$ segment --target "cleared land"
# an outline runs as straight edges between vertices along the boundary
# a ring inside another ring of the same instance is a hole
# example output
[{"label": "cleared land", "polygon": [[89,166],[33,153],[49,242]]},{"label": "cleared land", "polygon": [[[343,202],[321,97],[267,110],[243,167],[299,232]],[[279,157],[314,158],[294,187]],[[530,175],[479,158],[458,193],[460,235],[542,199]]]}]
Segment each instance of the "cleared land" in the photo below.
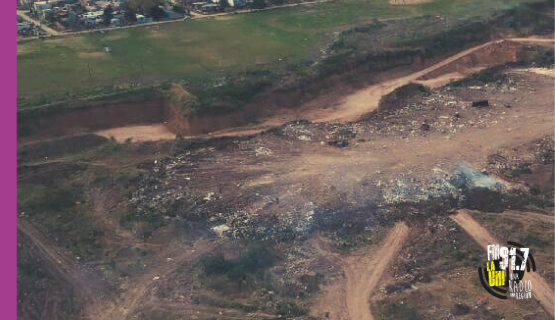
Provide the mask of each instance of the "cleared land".
[{"label": "cleared land", "polygon": [[[44,161],[21,163],[18,206],[24,219],[49,231],[49,239],[60,239],[53,246],[66,247],[77,256],[70,264],[88,267],[89,272],[115,285],[99,302],[78,301],[79,312],[106,319],[120,318],[173,319],[195,315],[202,319],[220,318],[230,319],[314,316],[324,320],[326,311],[333,320],[372,316],[376,319],[441,318],[456,313],[464,319],[496,319],[509,314],[516,319],[549,319],[550,315],[529,300],[507,306],[487,298],[476,277],[476,266],[484,264],[484,250],[458,229],[446,213],[457,206],[492,208],[502,219],[504,210],[512,206],[506,218],[513,218],[517,209],[530,212],[533,205],[547,212],[553,200],[548,188],[550,175],[553,125],[553,76],[526,65],[509,67],[485,78],[424,92],[414,84],[394,91],[404,99],[384,99],[375,112],[351,124],[294,122],[250,137],[168,142],[122,143],[109,142],[93,150]],[[481,202],[469,191],[459,198],[441,197],[458,189],[444,186],[455,176],[462,160],[479,175],[483,168],[514,186],[504,194],[479,193]],[[553,226],[536,213],[530,221],[546,227],[522,230],[514,240],[550,245]],[[43,278],[39,275],[29,275],[19,288],[25,307],[44,290],[33,285]],[[538,274],[547,279],[553,276],[549,263],[542,263]],[[386,233],[396,221],[411,225],[407,235],[400,223],[391,237]],[[227,236],[218,236],[212,228],[225,224],[231,228]],[[488,99],[490,107],[476,108],[471,106],[476,99]],[[52,311],[28,307],[21,312],[47,315]],[[369,268],[377,255],[383,259],[379,270]],[[313,239],[324,239],[329,248],[317,249]],[[536,259],[553,260],[552,254],[545,249]],[[350,141],[348,147],[336,148],[338,138]],[[47,294],[43,297],[49,306],[55,305]]]},{"label": "cleared land", "polygon": [[[436,59],[419,65],[409,56],[406,69],[392,71],[387,63],[369,79],[364,77],[379,67],[363,55],[329,67],[327,93],[300,105],[293,94],[273,103],[271,95],[256,106],[263,109],[278,106],[265,123],[249,127],[228,129],[201,136],[172,138],[162,123],[167,120],[162,100],[139,102],[156,93],[154,89],[119,105],[97,103],[98,108],[77,108],[44,114],[25,113],[28,126],[18,149],[18,313],[22,319],[147,319],[151,320],[208,319],[415,319],[553,319],[534,299],[507,304],[488,297],[475,273],[485,260],[483,247],[470,236],[477,229],[486,241],[515,240],[534,249],[539,268],[536,277],[550,283],[555,277],[553,263],[553,164],[554,80],[552,40],[531,39],[495,42],[472,49],[446,52],[426,43]],[[429,30],[445,25],[442,19],[425,18],[405,21],[402,39],[382,39],[399,25],[385,25],[365,17],[431,13],[471,19],[500,4],[499,11],[518,2],[439,1],[392,7],[385,1],[333,3],[232,17],[228,19],[122,30],[113,33],[19,43],[19,61],[27,73],[20,84],[28,94],[50,94],[70,82],[75,92],[107,81],[152,83],[171,75],[209,82],[206,89],[220,84],[217,76],[247,69],[289,68],[296,61],[320,56],[337,30],[342,54],[365,52],[375,46],[380,54],[388,42],[416,47],[434,37],[419,38],[411,29],[434,20]],[[64,55],[71,64],[82,60],[84,75],[75,76],[75,64],[65,66],[69,79],[29,71],[35,66],[42,72],[55,68]],[[465,207],[475,222],[468,235],[448,214]],[[506,63],[441,87],[446,78],[458,78],[499,63]],[[540,300],[549,308],[550,286],[537,288]],[[335,77],[335,70],[354,64],[348,77]],[[457,41],[484,24],[460,29]],[[206,117],[205,124],[226,123],[230,118]],[[496,22],[505,30],[510,17],[502,15]],[[112,54],[101,54],[105,42],[110,42]],[[114,58],[127,65],[119,75]],[[190,48],[180,40],[193,41],[198,46]],[[473,106],[478,100],[488,100],[487,106]],[[517,62],[516,54],[531,58]],[[122,45],[133,53],[116,50]],[[536,20],[533,11],[526,21]],[[346,90],[349,81],[358,82]]]},{"label": "cleared land", "polygon": [[[452,216],[453,219],[470,235],[474,238],[483,249],[487,250],[487,246],[491,244],[499,244],[504,243],[493,238],[489,232],[483,227],[478,224],[468,213],[463,210]],[[533,290],[534,290],[533,297],[537,299],[545,310],[547,312],[552,316],[555,316],[555,295],[553,286],[547,283],[546,280],[534,272],[528,272],[526,278],[532,280]],[[522,215],[522,219],[527,216]]]}]

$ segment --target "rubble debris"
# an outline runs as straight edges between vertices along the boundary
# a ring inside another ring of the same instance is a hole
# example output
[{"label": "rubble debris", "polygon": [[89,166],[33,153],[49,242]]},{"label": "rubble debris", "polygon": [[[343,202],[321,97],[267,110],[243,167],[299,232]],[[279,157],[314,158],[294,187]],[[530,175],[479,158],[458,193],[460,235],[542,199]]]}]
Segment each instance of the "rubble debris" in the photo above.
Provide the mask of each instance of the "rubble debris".
[{"label": "rubble debris", "polygon": [[227,234],[227,233],[231,228],[228,226],[224,224],[216,226],[212,228],[211,229],[220,237],[222,237]]},{"label": "rubble debris", "polygon": [[257,157],[260,156],[268,156],[272,155],[272,151],[270,149],[263,147],[256,147],[255,150],[255,154]]},{"label": "rubble debris", "polygon": [[480,108],[483,107],[488,107],[489,105],[489,104],[488,100],[479,100],[477,101],[473,101],[472,103],[472,107],[476,107]]},{"label": "rubble debris", "polygon": [[283,127],[281,131],[283,135],[303,141],[311,141],[313,137],[312,129],[309,122],[305,120],[294,121],[289,123]]},{"label": "rubble debris", "polygon": [[343,148],[348,146],[349,145],[349,141],[345,139],[340,139],[338,140],[332,141],[328,143],[329,145],[338,147],[339,148]]}]

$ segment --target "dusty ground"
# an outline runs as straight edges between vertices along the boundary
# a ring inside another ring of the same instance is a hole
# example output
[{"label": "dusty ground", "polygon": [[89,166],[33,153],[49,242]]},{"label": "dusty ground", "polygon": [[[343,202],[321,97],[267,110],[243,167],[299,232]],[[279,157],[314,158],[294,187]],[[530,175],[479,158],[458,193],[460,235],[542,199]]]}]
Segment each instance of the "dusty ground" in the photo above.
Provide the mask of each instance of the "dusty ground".
[{"label": "dusty ground", "polygon": [[345,275],[329,286],[323,296],[318,299],[317,305],[313,306],[314,314],[317,317],[325,317],[326,313],[328,318],[335,319],[374,319],[370,307],[368,299],[373,291],[380,282],[386,269],[401,247],[408,236],[408,227],[403,223],[398,223],[389,233],[380,246],[371,250],[366,249],[359,252],[355,253],[349,257],[345,257],[325,251],[319,248],[319,253],[325,256],[331,256],[336,259],[343,269]]},{"label": "dusty ground", "polygon": [[[553,70],[527,66],[509,67],[485,82],[478,81],[428,90],[414,85],[394,90],[442,68],[446,71],[429,80],[468,74],[449,64],[489,46],[483,45],[457,55],[421,72],[363,90],[344,99],[338,106],[320,111],[309,108],[301,115],[312,122],[298,120],[258,134],[251,130],[248,137],[232,136],[244,131],[228,131],[214,135],[231,136],[211,139],[178,139],[171,154],[161,156],[140,144],[109,145],[101,151],[118,159],[118,151],[130,157],[129,164],[110,164],[109,169],[127,170],[136,166],[141,174],[115,183],[129,186],[120,196],[121,207],[103,205],[113,191],[90,193],[110,178],[93,179],[82,187],[87,189],[85,214],[105,223],[104,243],[116,268],[103,261],[104,269],[92,269],[93,277],[109,279],[113,284],[100,299],[93,299],[83,284],[83,311],[88,319],[259,319],[275,317],[330,319],[421,319],[460,318],[465,319],[548,319],[550,314],[528,301],[505,306],[499,302],[470,304],[482,298],[474,264],[483,264],[483,241],[494,241],[484,229],[464,227],[473,222],[461,214],[454,218],[479,244],[458,230],[446,213],[461,206],[475,206],[468,192],[448,183],[461,170],[468,167],[472,174],[506,182],[505,193],[516,192],[553,216],[545,201],[552,203],[552,155],[554,113]],[[39,242],[38,251],[67,281],[79,283],[81,262],[69,255],[61,256],[51,249],[57,245],[37,238],[24,219],[19,230]],[[259,242],[273,249],[271,266],[240,273],[242,249]],[[215,271],[214,275],[199,266],[215,253],[221,253],[220,263],[232,261],[230,268],[241,275],[238,282]],[[550,311],[553,288],[547,282],[553,269],[534,275],[536,298]],[[144,139],[167,136],[160,127],[130,128],[101,133],[121,141],[146,129]],[[530,220],[545,220],[530,203],[520,203],[507,195],[496,212],[513,216],[518,208],[534,212]],[[131,226],[124,233],[111,223],[125,221],[113,207],[130,212]],[[102,158],[86,155],[80,161],[90,166],[109,168]],[[41,208],[20,205],[31,223]],[[32,169],[22,170],[21,185],[32,182]],[[117,266],[137,260],[138,265],[117,274]],[[488,99],[489,107],[476,108],[471,103]],[[131,250],[136,243],[152,250],[135,253]],[[229,227],[222,237],[214,227]],[[381,95],[395,91],[390,97],[380,102]],[[47,174],[40,181],[50,187]],[[74,179],[70,173],[56,179]],[[310,279],[323,279],[314,286]],[[544,254],[553,260],[552,252]]]},{"label": "dusty ground", "polygon": [[[493,244],[502,244],[499,240],[494,239],[488,231],[477,223],[468,213],[463,210],[452,216],[453,219],[469,234],[470,234],[475,241],[486,250],[488,245]],[[541,305],[551,316],[555,316],[555,298],[553,286],[545,281],[541,276],[534,272],[529,272],[524,276],[532,281],[534,293],[534,297],[539,301]]]},{"label": "dusty ground", "polygon": [[126,127],[122,127],[103,130],[95,133],[99,135],[108,138],[114,138],[118,142],[124,142],[129,139],[135,142],[154,141],[175,139],[175,134],[169,131],[164,124],[157,124],[153,125],[131,126]]}]

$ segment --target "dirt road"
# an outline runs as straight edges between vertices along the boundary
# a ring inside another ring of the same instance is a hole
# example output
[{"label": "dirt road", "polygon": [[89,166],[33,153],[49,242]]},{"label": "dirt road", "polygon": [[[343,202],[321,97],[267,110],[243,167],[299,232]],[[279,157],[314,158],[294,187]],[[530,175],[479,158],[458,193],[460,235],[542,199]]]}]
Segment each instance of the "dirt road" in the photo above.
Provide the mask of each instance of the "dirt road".
[{"label": "dirt road", "polygon": [[[459,210],[457,214],[451,216],[451,218],[461,226],[478,244],[484,248],[485,253],[488,245],[493,244],[500,244],[505,243],[494,239],[490,233],[473,219],[466,210]],[[526,278],[532,280],[532,296],[538,300],[542,306],[551,316],[555,316],[555,296],[553,287],[546,282],[538,273],[532,272],[527,272],[525,276]]]},{"label": "dirt road", "polygon": [[[543,223],[553,225],[555,221],[554,217],[546,214],[542,214],[533,212],[507,210],[501,215],[516,219],[525,219],[529,221],[534,221],[539,223]],[[499,216],[499,213],[483,213],[485,214]]]},{"label": "dirt road", "polygon": [[327,288],[327,293],[323,298],[319,300],[319,304],[313,308],[319,312],[323,311],[328,312],[330,320],[370,320],[374,319],[370,309],[370,304],[369,300],[372,293],[379,284],[386,270],[406,239],[408,235],[409,228],[403,223],[397,223],[380,245],[376,251],[369,252],[365,250],[348,257],[343,257],[338,254],[334,254],[326,251],[317,246],[317,252],[321,255],[334,260],[342,266],[345,274],[346,281],[343,279]]},{"label": "dirt road", "polygon": [[33,22],[36,26],[40,26],[42,29],[46,31],[47,35],[52,36],[58,36],[63,34],[59,32],[42,24],[40,21],[35,20],[31,18],[27,15],[28,12],[24,10],[17,10],[17,16],[18,16],[29,22]]},{"label": "dirt road", "polygon": [[[459,79],[469,74],[458,72],[449,72],[445,74],[435,74],[431,78],[429,74],[491,45],[499,44],[506,40],[495,40],[460,52],[429,67],[406,76],[368,87],[345,97],[334,106],[329,108],[322,108],[322,102],[330,97],[323,97],[324,100],[316,100],[304,106],[280,110],[278,114],[262,119],[262,123],[252,126],[232,127],[216,131],[210,134],[189,136],[185,138],[208,138],[228,136],[242,136],[255,134],[284,124],[297,119],[304,119],[314,122],[339,122],[344,123],[354,121],[377,108],[381,98],[396,89],[411,82],[418,82],[433,87],[444,85],[454,80]],[[174,139],[174,134],[169,132],[161,122],[149,125],[118,127],[102,130],[94,133],[107,137],[114,137],[118,142],[122,142],[129,138],[135,141],[150,141],[170,139]],[[526,38],[513,38],[508,40],[514,42],[545,44],[553,44],[555,40],[539,38],[533,36]],[[484,67],[483,66],[472,69],[476,71]],[[417,80],[425,76],[427,80]]]},{"label": "dirt road", "polygon": [[354,320],[359,319],[363,319],[372,320],[373,318],[370,308],[369,298],[372,293],[380,281],[387,267],[395,256],[408,235],[408,227],[403,223],[398,223],[384,241],[379,250],[371,255],[371,260],[366,257],[361,258],[358,264],[349,264],[346,269],[347,281],[347,303],[350,319]]},{"label": "dirt road", "polygon": [[25,220],[18,218],[17,225],[17,229],[19,233],[18,237],[21,236],[28,238],[38,251],[38,254],[45,260],[46,266],[52,273],[55,277],[72,285],[78,297],[89,304],[97,303],[102,284],[95,279],[86,279],[76,263],[69,257],[61,253],[61,249],[53,244],[38,230]]},{"label": "dirt road", "polygon": [[[213,250],[217,246],[213,243],[200,241],[193,247],[189,247],[178,242],[169,244],[164,248],[160,248],[158,254],[161,256],[172,257],[172,260],[163,259],[159,259],[157,265],[151,268],[141,276],[131,282],[126,284],[129,288],[114,300],[102,305],[99,304],[94,310],[89,313],[93,319],[102,320],[123,319],[131,319],[136,318],[136,314],[141,312],[144,307],[148,305],[160,305],[163,299],[157,298],[154,290],[164,281],[168,281],[172,274],[184,265],[192,265],[204,254]],[[191,302],[186,298],[184,301],[174,303],[173,308],[190,315],[191,311]]]},{"label": "dirt road", "polygon": [[[390,93],[396,89],[411,82],[428,84],[431,80],[418,81],[418,79],[462,58],[476,52],[481,49],[507,41],[533,43],[554,43],[554,39],[544,39],[533,37],[527,38],[512,38],[488,42],[462,51],[427,68],[404,77],[385,82],[366,88],[344,98],[332,112],[326,111],[325,113],[320,110],[316,110],[303,115],[302,118],[315,122],[325,122],[334,121],[345,122],[354,121],[363,115],[378,108],[381,97]],[[448,80],[455,80],[466,75],[461,75],[455,76],[451,75]],[[448,83],[448,81],[441,81],[442,85]],[[478,67],[475,71],[479,70]]]},{"label": "dirt road", "polygon": [[[368,87],[345,97],[334,107],[325,109],[319,108],[321,104],[319,100],[297,109],[284,110],[279,115],[266,119],[260,124],[255,126],[224,129],[203,137],[237,136],[254,134],[279,126],[296,119],[304,119],[314,122],[339,122],[344,123],[355,121],[364,115],[377,109],[381,98],[402,86],[412,82],[420,83],[434,87],[440,86],[467,76],[467,73],[450,73],[424,80],[416,80],[489,46],[498,44],[507,41],[530,44],[555,44],[555,39],[545,39],[532,36],[525,38],[513,38],[491,41],[462,51],[429,67],[406,76]],[[477,72],[486,66],[477,67],[471,71]]]}]

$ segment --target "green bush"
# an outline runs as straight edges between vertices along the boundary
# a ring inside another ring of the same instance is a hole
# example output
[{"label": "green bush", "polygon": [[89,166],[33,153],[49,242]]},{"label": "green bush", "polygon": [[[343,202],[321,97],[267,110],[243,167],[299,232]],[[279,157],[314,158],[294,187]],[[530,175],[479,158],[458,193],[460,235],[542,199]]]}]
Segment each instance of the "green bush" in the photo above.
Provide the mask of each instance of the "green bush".
[{"label": "green bush", "polygon": [[194,95],[187,91],[182,85],[175,84],[170,87],[170,89],[166,92],[166,96],[168,99],[177,109],[183,117],[192,117],[197,115],[200,108],[200,103],[198,98]]},{"label": "green bush", "polygon": [[292,302],[282,302],[277,304],[276,308],[276,312],[282,317],[288,318],[304,316],[308,314],[308,312],[305,308],[301,307],[296,304]]}]

